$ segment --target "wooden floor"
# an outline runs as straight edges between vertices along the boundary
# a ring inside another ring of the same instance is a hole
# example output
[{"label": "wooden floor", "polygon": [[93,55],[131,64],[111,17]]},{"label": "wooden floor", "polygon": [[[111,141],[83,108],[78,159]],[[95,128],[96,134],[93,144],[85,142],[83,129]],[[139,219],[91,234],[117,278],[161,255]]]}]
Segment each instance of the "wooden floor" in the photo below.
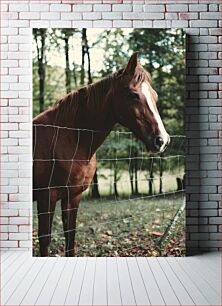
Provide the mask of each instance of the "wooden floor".
[{"label": "wooden floor", "polygon": [[212,253],[198,256],[182,258],[80,258],[32,258],[30,253],[18,251],[1,253],[1,305],[221,305],[220,253]]}]

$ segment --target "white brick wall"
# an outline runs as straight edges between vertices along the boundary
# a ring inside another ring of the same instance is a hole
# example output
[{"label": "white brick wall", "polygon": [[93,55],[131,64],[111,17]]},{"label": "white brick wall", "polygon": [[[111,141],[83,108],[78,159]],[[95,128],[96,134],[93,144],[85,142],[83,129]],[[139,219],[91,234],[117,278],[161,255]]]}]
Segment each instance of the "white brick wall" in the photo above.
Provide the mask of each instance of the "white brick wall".
[{"label": "white brick wall", "polygon": [[221,18],[221,8],[219,0],[195,0],[189,1],[165,0],[83,0],[79,1],[57,0],[42,1],[34,0],[26,0],[20,3],[5,0],[1,5],[2,15],[1,28],[1,57],[2,61],[1,68],[1,139],[2,166],[1,193],[1,248],[31,248],[31,194],[30,190],[31,182],[31,83],[31,27],[38,27],[170,27],[184,27],[188,35],[187,64],[187,84],[188,98],[186,104],[187,135],[190,137],[187,158],[187,246],[188,254],[201,250],[214,250],[220,248],[221,242],[221,214],[219,208],[221,194],[219,137],[221,104],[219,90],[221,79],[221,44],[219,22]]}]

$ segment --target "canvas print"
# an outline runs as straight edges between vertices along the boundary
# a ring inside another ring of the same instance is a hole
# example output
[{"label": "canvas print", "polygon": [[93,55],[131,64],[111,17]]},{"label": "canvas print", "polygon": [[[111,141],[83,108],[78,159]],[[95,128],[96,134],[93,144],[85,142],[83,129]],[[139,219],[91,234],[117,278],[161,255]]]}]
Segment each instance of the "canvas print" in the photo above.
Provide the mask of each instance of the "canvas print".
[{"label": "canvas print", "polygon": [[111,257],[142,256],[185,256],[185,150],[186,141],[184,129],[185,75],[185,35],[182,29],[33,29],[33,256],[107,256]]}]

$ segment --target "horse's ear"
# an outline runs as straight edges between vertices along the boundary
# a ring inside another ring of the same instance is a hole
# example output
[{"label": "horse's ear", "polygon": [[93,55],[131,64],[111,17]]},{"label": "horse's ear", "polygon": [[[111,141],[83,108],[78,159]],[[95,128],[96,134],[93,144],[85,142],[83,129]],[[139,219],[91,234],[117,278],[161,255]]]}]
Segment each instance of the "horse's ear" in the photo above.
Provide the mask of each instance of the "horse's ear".
[{"label": "horse's ear", "polygon": [[138,64],[138,51],[136,52],[134,52],[130,58],[128,63],[125,69],[124,73],[132,76],[135,74],[135,71]]}]

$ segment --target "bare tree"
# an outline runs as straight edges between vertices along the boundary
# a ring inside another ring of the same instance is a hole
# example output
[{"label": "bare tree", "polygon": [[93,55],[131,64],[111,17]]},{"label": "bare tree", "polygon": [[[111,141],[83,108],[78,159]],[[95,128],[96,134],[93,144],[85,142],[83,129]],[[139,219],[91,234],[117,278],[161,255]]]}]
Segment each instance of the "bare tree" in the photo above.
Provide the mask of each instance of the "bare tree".
[{"label": "bare tree", "polygon": [[45,87],[45,81],[46,57],[45,53],[46,49],[46,29],[42,29],[44,28],[40,29],[33,29],[33,33],[35,41],[36,41],[37,55],[38,65],[39,85],[39,110],[40,114],[44,109],[44,105]]}]

